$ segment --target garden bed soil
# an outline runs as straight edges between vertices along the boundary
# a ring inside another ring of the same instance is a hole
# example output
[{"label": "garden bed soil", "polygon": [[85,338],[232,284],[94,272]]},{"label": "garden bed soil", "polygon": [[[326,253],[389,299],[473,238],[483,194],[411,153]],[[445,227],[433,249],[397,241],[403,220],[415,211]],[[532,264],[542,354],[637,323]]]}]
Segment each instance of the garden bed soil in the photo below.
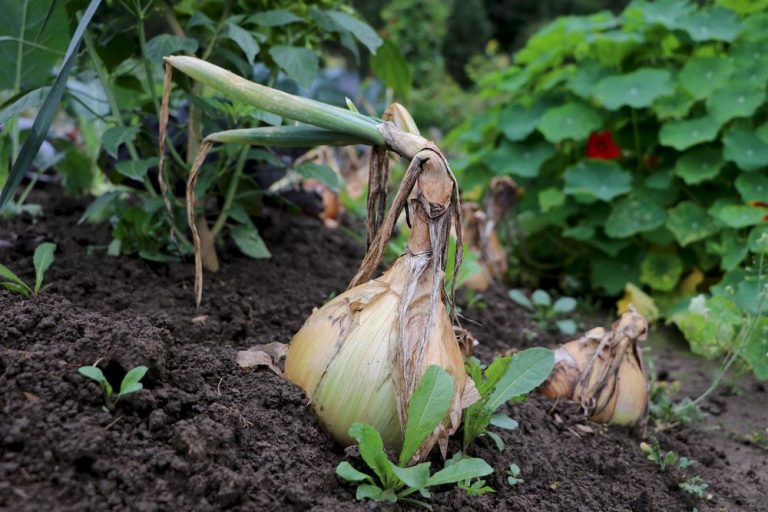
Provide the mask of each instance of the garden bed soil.
[{"label": "garden bed soil", "polygon": [[[110,240],[108,226],[77,225],[83,203],[43,193],[34,198],[44,206],[44,217],[35,221],[27,216],[0,221],[0,261],[32,280],[31,256],[38,242],[57,242],[56,260],[47,275],[44,293],[27,299],[0,291],[0,390],[0,509],[17,511],[62,510],[360,510],[397,507],[356,502],[352,488],[336,479],[334,468],[346,455],[321,428],[298,388],[268,370],[242,371],[235,363],[236,352],[260,343],[287,342],[314,308],[345,287],[363,256],[363,248],[340,230],[325,229],[316,220],[270,211],[260,222],[259,228],[274,258],[252,261],[229,246],[221,251],[222,272],[207,277],[202,308],[194,310],[192,263],[155,264],[133,257],[111,258],[104,254]],[[487,481],[497,492],[473,498],[456,488],[436,489],[431,502],[436,510],[621,511],[682,511],[693,510],[764,511],[768,506],[768,452],[744,442],[742,435],[768,426],[766,387],[747,380],[736,397],[728,387],[715,394],[704,406],[712,415],[706,424],[659,433],[660,446],[699,461],[691,470],[710,484],[711,500],[699,500],[678,489],[679,472],[661,472],[641,453],[636,433],[585,422],[575,407],[553,404],[540,396],[505,408],[520,424],[519,430],[499,432],[507,446],[504,453],[481,441],[470,453],[485,458],[496,470]],[[475,353],[484,361],[510,348],[558,342],[543,332],[531,343],[523,331],[536,329],[524,311],[507,299],[503,289],[485,293],[480,309],[464,309],[468,325],[481,342]],[[99,386],[77,374],[77,367],[98,362],[115,387],[127,370],[141,363],[149,367],[144,390],[124,398],[113,413],[102,412]],[[709,368],[679,347],[662,342],[652,349],[657,368],[667,379],[683,379],[685,392],[696,393],[707,387]],[[506,482],[505,471],[512,461],[520,465],[524,482],[511,488]]]}]

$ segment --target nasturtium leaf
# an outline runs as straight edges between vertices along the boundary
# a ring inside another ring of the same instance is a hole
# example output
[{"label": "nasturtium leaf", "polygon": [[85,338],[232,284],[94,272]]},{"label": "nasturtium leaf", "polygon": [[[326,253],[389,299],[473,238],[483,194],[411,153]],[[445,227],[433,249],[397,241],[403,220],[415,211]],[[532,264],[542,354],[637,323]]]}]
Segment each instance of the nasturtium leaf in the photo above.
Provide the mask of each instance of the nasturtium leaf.
[{"label": "nasturtium leaf", "polygon": [[740,168],[745,171],[753,171],[768,166],[768,143],[756,135],[753,131],[742,128],[734,128],[726,133],[723,138],[724,146],[724,156],[726,160],[732,161]]},{"label": "nasturtium leaf", "polygon": [[681,258],[675,254],[666,254],[650,253],[646,255],[641,264],[640,271],[640,281],[651,286],[654,290],[665,291],[669,291],[673,289],[680,279],[683,271],[683,266]]},{"label": "nasturtium leaf", "polygon": [[537,122],[541,116],[545,107],[540,104],[529,107],[517,104],[512,104],[504,109],[500,114],[498,120],[498,128],[509,141],[520,141],[525,139],[535,130]]},{"label": "nasturtium leaf", "polygon": [[743,29],[743,24],[737,14],[730,10],[717,6],[700,9],[696,12],[681,17],[677,22],[677,27],[686,31],[690,36],[692,40],[697,42],[706,41],[717,41],[732,42],[740,33]]},{"label": "nasturtium leaf", "polygon": [[591,60],[580,63],[572,77],[567,81],[566,86],[569,89],[576,95],[586,100],[592,97],[594,87],[601,79],[611,76],[615,74],[615,70],[603,66],[597,61]]},{"label": "nasturtium leaf", "polygon": [[549,375],[554,365],[554,355],[551,350],[539,347],[524,350],[514,355],[502,376],[496,384],[488,397],[485,405],[489,410],[494,411],[509,400],[515,397],[528,393],[540,385]]},{"label": "nasturtium leaf", "polygon": [[384,85],[393,89],[395,93],[405,98],[408,94],[410,90],[412,79],[410,67],[398,47],[389,40],[385,40],[374,55],[370,56],[370,62],[371,68],[375,75],[381,80]]},{"label": "nasturtium leaf", "polygon": [[233,41],[238,45],[245,55],[249,64],[253,65],[255,60],[255,56],[260,52],[260,46],[252,34],[252,33],[233,23],[227,23],[222,31],[222,35]]},{"label": "nasturtium leaf", "polygon": [[319,68],[319,62],[317,54],[311,49],[301,47],[285,45],[276,45],[269,49],[270,55],[274,60],[286,73],[289,77],[297,82],[301,87],[308,88],[311,86],[313,79],[317,76]]},{"label": "nasturtium leaf", "polygon": [[691,243],[708,237],[715,234],[719,231],[719,227],[713,218],[701,207],[691,201],[685,201],[677,205],[673,208],[669,210],[666,225],[668,229],[672,232],[681,246],[685,246]]},{"label": "nasturtium leaf", "polygon": [[624,106],[629,106],[635,108],[642,108],[650,106],[657,98],[670,95],[674,92],[674,88],[669,70],[643,68],[624,75],[608,77],[597,83],[593,92],[594,97],[609,110],[616,110]]},{"label": "nasturtium leaf", "polygon": [[163,57],[180,52],[195,53],[199,46],[197,40],[191,38],[178,36],[167,34],[161,34],[148,41],[145,48],[145,57],[160,67],[163,62]]},{"label": "nasturtium leaf", "polygon": [[138,181],[142,181],[146,175],[149,169],[158,165],[159,159],[156,157],[150,157],[150,158],[135,160],[125,160],[117,163],[116,168],[117,172],[127,177]]},{"label": "nasturtium leaf", "polygon": [[548,109],[537,122],[537,127],[547,140],[551,142],[559,142],[563,140],[570,139],[578,141],[586,139],[592,132],[600,128],[602,124],[602,120],[597,110],[587,104],[571,102],[564,105]]},{"label": "nasturtium leaf", "polygon": [[513,143],[503,140],[497,149],[488,157],[487,164],[496,175],[506,175],[510,174],[522,177],[530,178],[538,176],[541,165],[555,154],[555,149],[551,144],[541,141],[534,143]]},{"label": "nasturtium leaf", "polygon": [[348,434],[358,442],[358,448],[361,456],[365,462],[374,472],[382,483],[386,486],[395,482],[395,476],[391,468],[391,464],[385,453],[382,439],[379,433],[373,426],[363,423],[353,423],[350,427]]},{"label": "nasturtium leaf", "polygon": [[748,249],[755,254],[768,255],[768,224],[763,224],[755,227],[751,230],[747,240]]},{"label": "nasturtium leaf", "polygon": [[661,97],[654,101],[652,108],[660,120],[673,119],[678,119],[687,115],[695,102],[695,99],[682,89],[678,89],[672,94],[667,96]]},{"label": "nasturtium leaf", "polygon": [[722,152],[719,148],[707,148],[697,148],[686,152],[676,161],[674,169],[674,174],[682,178],[686,184],[697,184],[715,178],[719,172],[724,163]]},{"label": "nasturtium leaf", "polygon": [[735,228],[741,228],[751,226],[762,222],[766,214],[766,210],[762,208],[754,207],[746,205],[728,205],[719,209],[717,213],[716,218],[728,226]]},{"label": "nasturtium leaf", "polygon": [[55,243],[46,242],[38,245],[34,252],[33,259],[33,263],[35,271],[35,284],[34,289],[35,293],[39,292],[42,285],[44,275],[54,260],[54,256],[57,246]]},{"label": "nasturtium leaf", "polygon": [[731,75],[730,82],[737,84],[741,84],[745,86],[749,86],[756,89],[760,89],[764,87],[768,81],[768,58],[764,58],[762,61],[741,67],[737,67],[736,71]]},{"label": "nasturtium leaf", "polygon": [[565,187],[564,192],[569,195],[574,195],[608,201],[631,190],[631,174],[614,161],[609,161],[586,159],[570,166],[564,172]]},{"label": "nasturtium leaf", "polygon": [[625,250],[615,257],[606,257],[598,255],[592,257],[590,263],[590,276],[591,284],[594,289],[601,289],[610,295],[617,295],[624,289],[626,284],[632,282],[637,282],[639,279],[639,268],[641,255],[641,251],[631,250]]},{"label": "nasturtium leaf", "polygon": [[672,185],[674,176],[669,169],[663,169],[654,172],[647,176],[644,182],[646,188],[659,190],[668,190]]},{"label": "nasturtium leaf", "polygon": [[101,143],[103,148],[114,158],[117,158],[117,152],[120,145],[132,141],[135,137],[139,130],[139,128],[135,126],[115,126],[105,131],[102,137]]},{"label": "nasturtium leaf", "polygon": [[739,175],[735,181],[735,186],[742,198],[745,202],[758,201],[768,202],[768,175],[759,173],[747,173]]},{"label": "nasturtium leaf", "polygon": [[338,11],[326,11],[327,16],[331,18],[336,25],[344,30],[349,32],[365,46],[372,54],[376,53],[378,47],[382,44],[382,40],[370,25],[348,14]]},{"label": "nasturtium leaf", "polygon": [[702,99],[706,98],[714,91],[726,85],[729,77],[734,69],[733,61],[730,58],[722,56],[715,57],[695,57],[688,60],[681,70],[678,76],[679,81],[683,88],[695,99]]},{"label": "nasturtium leaf", "polygon": [[750,365],[756,377],[761,380],[768,380],[768,317],[764,316],[755,320],[754,324],[750,324],[751,329],[747,332],[745,345],[742,354],[744,358]]},{"label": "nasturtium leaf", "polygon": [[565,203],[566,196],[559,188],[550,187],[538,192],[538,200],[541,211],[545,213],[561,206]]},{"label": "nasturtium leaf", "polygon": [[360,482],[365,481],[372,482],[372,478],[368,475],[356,469],[347,461],[343,461],[336,467],[335,474],[345,481],[354,482]]},{"label": "nasturtium leaf", "polygon": [[768,8],[768,0],[717,0],[717,3],[739,14],[753,14]]},{"label": "nasturtium leaf", "polygon": [[659,133],[659,142],[665,146],[669,146],[681,151],[698,144],[711,141],[717,137],[721,124],[711,116],[705,116],[697,118],[677,121],[671,121],[663,124]]},{"label": "nasturtium leaf", "polygon": [[651,200],[647,196],[634,193],[626,197],[620,199],[613,203],[611,212],[605,222],[605,231],[608,236],[614,238],[625,238],[639,233],[653,230],[664,224],[666,217],[664,209]]},{"label": "nasturtium leaf", "polygon": [[439,423],[444,419],[449,408],[453,395],[453,378],[437,365],[432,365],[425,371],[408,403],[407,416],[403,445],[399,459],[400,465],[406,465]]},{"label": "nasturtium leaf", "polygon": [[739,117],[750,117],[762,105],[765,98],[765,89],[763,85],[758,87],[747,84],[737,84],[730,84],[714,92],[707,100],[707,105],[710,113],[715,119],[721,123],[725,123],[731,119]]},{"label": "nasturtium leaf", "polygon": [[658,0],[653,2],[641,0],[631,3],[627,10],[635,10],[650,24],[658,24],[669,29],[673,29],[677,28],[678,20],[684,17],[694,10],[696,7],[686,0]]},{"label": "nasturtium leaf", "polygon": [[459,482],[488,475],[493,472],[493,468],[482,459],[478,458],[463,458],[457,462],[450,464],[430,477],[428,483],[429,487]]},{"label": "nasturtium leaf", "polygon": [[230,233],[235,243],[242,253],[252,258],[257,259],[270,258],[271,254],[257,231],[253,226],[245,225],[239,225],[231,228]]},{"label": "nasturtium leaf", "polygon": [[275,9],[256,13],[248,18],[248,22],[254,22],[260,26],[265,27],[272,27],[281,26],[292,23],[303,21],[301,18],[290,11],[285,9]]}]

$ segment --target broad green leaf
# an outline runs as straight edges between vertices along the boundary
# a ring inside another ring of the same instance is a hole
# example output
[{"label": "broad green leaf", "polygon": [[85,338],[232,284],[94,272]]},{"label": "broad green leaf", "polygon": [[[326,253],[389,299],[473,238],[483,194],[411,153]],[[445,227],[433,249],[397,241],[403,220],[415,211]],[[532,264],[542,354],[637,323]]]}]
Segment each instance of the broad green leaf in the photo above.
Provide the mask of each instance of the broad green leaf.
[{"label": "broad green leaf", "polygon": [[116,126],[111,128],[110,128],[103,134],[101,142],[102,146],[112,158],[117,158],[118,156],[117,152],[120,145],[128,142],[132,142],[139,131],[139,127],[135,126]]},{"label": "broad green leaf", "polygon": [[670,121],[663,124],[659,133],[659,142],[665,146],[669,146],[681,151],[698,144],[714,140],[717,136],[721,125],[717,120],[710,116],[705,116],[697,118],[677,121]]},{"label": "broad green leaf", "polygon": [[407,412],[407,420],[405,428],[404,440],[399,460],[401,466],[405,466],[421,446],[425,440],[445,417],[449,409],[453,393],[453,379],[443,369],[436,365],[432,365],[426,370],[409,401]]},{"label": "broad green leaf", "polygon": [[30,292],[32,291],[18,276],[7,267],[1,264],[0,265],[0,278],[7,280],[16,284]]},{"label": "broad green leaf", "polygon": [[447,466],[430,477],[428,483],[429,486],[435,486],[454,483],[491,474],[494,469],[482,459],[478,458],[465,458]]},{"label": "broad green leaf", "polygon": [[37,246],[34,252],[33,261],[36,276],[34,289],[35,293],[38,293],[42,285],[44,275],[54,260],[54,254],[58,245],[53,243],[47,242]]},{"label": "broad green leaf", "polygon": [[97,367],[93,366],[85,366],[78,368],[78,372],[82,375],[86,377],[99,383],[103,391],[107,398],[111,397],[113,391],[111,386],[101,370]]},{"label": "broad green leaf", "polygon": [[503,140],[499,146],[488,158],[487,165],[496,175],[513,175],[530,178],[538,176],[541,165],[555,154],[555,149],[551,144],[541,141],[534,143],[513,143]]},{"label": "broad green leaf", "polygon": [[657,98],[670,95],[675,91],[669,71],[661,69],[643,68],[624,75],[604,78],[594,87],[593,96],[609,110],[616,110],[624,106],[629,106],[635,108],[642,108],[650,106]]},{"label": "broad green leaf", "polygon": [[547,307],[551,306],[551,298],[549,294],[545,291],[540,289],[538,289],[533,292],[531,297],[532,301],[536,306]]},{"label": "broad green leaf", "polygon": [[6,105],[0,113],[0,125],[4,125],[11,118],[28,109],[38,108],[43,102],[50,89],[49,87],[42,87],[33,90],[25,94]]},{"label": "broad green leaf", "polygon": [[313,163],[302,163],[294,169],[305,179],[314,179],[326,185],[333,190],[338,191],[340,183],[339,182],[339,178],[335,171],[326,165]]},{"label": "broad green leaf", "polygon": [[559,188],[550,187],[538,192],[538,200],[541,211],[545,213],[557,208],[565,204],[566,196]]},{"label": "broad green leaf", "polygon": [[764,84],[758,87],[748,84],[740,84],[736,83],[716,91],[707,99],[707,105],[711,115],[720,123],[724,123],[734,118],[752,116],[757,109],[762,105],[765,98],[765,91]]},{"label": "broad green leaf", "polygon": [[745,202],[758,201],[768,202],[768,178],[765,174],[755,173],[746,173],[738,176],[735,181],[735,186],[742,198]]},{"label": "broad green leaf", "polygon": [[[48,82],[54,66],[61,58],[61,52],[65,49],[70,33],[64,1],[51,4],[50,0],[0,0],[0,70],[0,90],[10,90],[13,94],[39,87]],[[53,9],[49,12],[51,5]]]},{"label": "broad green leaf", "polygon": [[640,268],[640,278],[641,282],[650,285],[653,289],[661,291],[671,291],[679,281],[683,271],[683,267],[682,262],[677,254],[667,254],[649,253],[644,258]]},{"label": "broad green leaf", "polygon": [[169,34],[162,34],[153,38],[147,42],[145,50],[145,57],[160,67],[163,65],[163,57],[180,52],[184,52],[194,54],[197,50],[199,46],[197,40],[187,37],[182,37]]},{"label": "broad green leaf", "polygon": [[576,308],[577,302],[574,298],[570,297],[560,297],[554,302],[553,306],[553,310],[560,313],[570,313]]},{"label": "broad green leaf", "polygon": [[660,120],[673,119],[679,119],[687,115],[696,101],[693,97],[683,90],[678,89],[671,95],[658,98],[653,104],[652,108]]},{"label": "broad green leaf", "polygon": [[519,425],[517,421],[503,413],[496,413],[491,417],[490,424],[494,426],[508,430],[513,430],[517,429]]},{"label": "broad green leaf", "polygon": [[687,31],[693,41],[699,42],[704,41],[718,41],[731,42],[739,35],[743,28],[743,24],[736,13],[718,6],[714,6],[701,9],[695,12],[682,17],[677,21],[677,27]]},{"label": "broad green leaf", "polygon": [[764,141],[753,132],[743,128],[734,128],[726,133],[723,138],[724,148],[724,158],[735,163],[740,168],[745,171],[753,171],[768,166],[768,142]]},{"label": "broad green leaf", "polygon": [[746,336],[746,343],[742,355],[750,365],[756,377],[761,380],[768,380],[768,317],[764,316],[755,320],[753,326],[750,322],[751,329],[748,330]]},{"label": "broad green leaf", "polygon": [[372,54],[376,53],[378,48],[382,45],[382,40],[372,28],[366,23],[345,13],[338,11],[327,11],[326,14],[332,19],[335,24],[344,30],[349,32],[365,46]]},{"label": "broad green leaf", "polygon": [[680,71],[678,78],[683,88],[695,99],[703,99],[708,97],[716,90],[726,85],[729,77],[734,69],[733,61],[729,58],[724,56],[718,56],[714,57],[695,57],[688,60]]},{"label": "broad green leaf", "polygon": [[485,406],[493,412],[506,402],[514,397],[528,393],[544,382],[549,375],[554,365],[554,354],[549,350],[544,348],[536,347],[525,350],[514,355],[505,372],[496,385],[487,400]]},{"label": "broad green leaf", "polygon": [[498,120],[498,128],[509,141],[521,141],[527,138],[536,128],[536,124],[545,108],[542,104],[538,104],[531,107],[527,107],[517,104],[513,104],[506,107],[500,114]]},{"label": "broad green leaf", "polygon": [[687,16],[696,7],[686,0],[657,0],[652,2],[648,1],[640,0],[631,3],[627,10],[636,9],[639,15],[643,18],[650,24],[659,24],[669,29],[673,29],[677,28],[678,21]]},{"label": "broad green leaf", "polygon": [[120,174],[137,181],[142,181],[146,175],[150,168],[157,166],[159,161],[158,157],[150,157],[150,158],[135,160],[126,160],[116,163],[116,169]]},{"label": "broad green leaf", "polygon": [[378,431],[373,427],[367,424],[361,423],[353,423],[349,430],[349,435],[357,441],[361,457],[377,476],[385,488],[395,483],[395,477],[392,471],[390,462],[385,454],[382,440]]},{"label": "broad green leaf", "polygon": [[579,141],[584,140],[594,131],[599,129],[602,124],[602,120],[597,110],[584,103],[569,102],[562,106],[548,109],[537,122],[537,128],[549,142],[558,142],[568,139]]},{"label": "broad green leaf", "polygon": [[356,494],[356,499],[361,500],[368,499],[376,501],[384,501],[383,492],[381,488],[375,485],[369,484],[364,484],[357,487]]},{"label": "broad green leaf", "polygon": [[705,147],[703,148],[697,148],[686,152],[675,162],[674,173],[685,181],[686,184],[697,184],[717,177],[724,162],[722,155],[722,151],[718,148]]},{"label": "broad green leaf", "polygon": [[750,14],[762,11],[768,8],[768,0],[717,0],[717,3],[739,14]]},{"label": "broad green leaf", "polygon": [[400,467],[390,462],[392,472],[404,483],[409,487],[415,489],[421,489],[427,486],[430,474],[430,462],[426,462],[410,467]]},{"label": "broad green leaf", "polygon": [[[768,255],[768,224],[763,224],[753,228],[748,236],[747,245],[750,251],[756,254]],[[768,308],[768,303],[766,303],[766,308]]]},{"label": "broad green leaf", "polygon": [[646,195],[634,193],[613,203],[611,212],[605,222],[605,233],[611,238],[625,238],[635,234],[650,231],[663,225],[666,219],[666,214],[663,208],[654,202]]},{"label": "broad green leaf", "polygon": [[258,43],[250,32],[239,26],[233,23],[227,23],[222,31],[222,35],[233,41],[238,45],[245,55],[249,64],[253,65],[255,60],[255,56],[260,52],[260,47]]},{"label": "broad green leaf", "polygon": [[701,240],[717,233],[720,228],[711,216],[709,216],[705,210],[692,201],[686,201],[680,203],[673,208],[669,210],[666,225],[673,234],[682,247],[692,243]]},{"label": "broad green leaf", "polygon": [[630,191],[631,185],[631,174],[623,169],[618,163],[611,161],[586,159],[567,167],[564,173],[565,188],[564,192],[569,195],[575,195],[607,201]]},{"label": "broad green leaf", "polygon": [[303,21],[301,18],[290,11],[285,9],[275,9],[257,13],[249,17],[247,21],[254,22],[263,27],[275,27]]},{"label": "broad green leaf", "polygon": [[592,97],[594,86],[603,79],[616,73],[610,68],[602,66],[599,62],[592,60],[580,63],[572,77],[567,81],[567,87],[575,94],[583,99],[587,100]]},{"label": "broad green leaf", "polygon": [[369,60],[372,71],[382,82],[386,86],[392,88],[396,94],[406,99],[410,90],[412,80],[410,67],[397,46],[388,40],[385,40],[373,56]]},{"label": "broad green leaf", "polygon": [[720,208],[714,216],[729,227],[740,228],[751,226],[762,222],[766,214],[766,210],[761,208],[754,207],[746,205],[730,205]]},{"label": "broad green leaf", "polygon": [[345,481],[354,482],[360,482],[364,481],[373,482],[372,478],[368,475],[357,470],[347,461],[343,461],[336,467],[335,474]]},{"label": "broad green leaf", "polygon": [[515,289],[510,289],[508,292],[509,297],[516,303],[530,310],[533,310],[533,304],[529,299],[522,291]]},{"label": "broad green leaf", "polygon": [[148,370],[147,366],[137,366],[126,373],[121,383],[119,394],[120,397],[143,389],[143,386],[140,381],[144,377]]},{"label": "broad green leaf", "polygon": [[319,70],[319,62],[317,54],[311,49],[301,47],[285,45],[276,45],[269,49],[270,55],[274,60],[286,73],[289,77],[297,82],[302,88],[309,88],[317,75]]},{"label": "broad green leaf", "polygon": [[257,259],[270,258],[271,254],[257,231],[254,227],[246,225],[239,225],[231,228],[230,233],[235,243],[243,254],[252,258]]},{"label": "broad green leaf", "polygon": [[592,257],[590,267],[590,276],[592,287],[596,289],[601,289],[610,295],[617,295],[623,291],[627,283],[639,281],[639,268],[641,255],[639,251],[632,250],[628,250],[620,253],[618,257],[606,257],[598,255]]}]

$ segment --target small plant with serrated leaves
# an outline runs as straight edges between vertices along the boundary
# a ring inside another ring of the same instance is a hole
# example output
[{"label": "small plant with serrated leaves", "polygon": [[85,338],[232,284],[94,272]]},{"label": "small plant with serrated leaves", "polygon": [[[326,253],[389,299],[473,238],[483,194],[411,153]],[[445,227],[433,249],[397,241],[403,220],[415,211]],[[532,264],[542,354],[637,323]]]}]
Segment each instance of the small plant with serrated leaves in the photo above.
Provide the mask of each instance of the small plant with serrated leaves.
[{"label": "small plant with serrated leaves", "polygon": [[702,478],[697,475],[691,476],[687,476],[687,470],[691,467],[698,463],[695,460],[679,456],[673,451],[663,451],[657,439],[652,438],[649,443],[644,442],[640,444],[641,451],[646,454],[647,459],[655,464],[661,472],[666,472],[670,470],[678,470],[681,474],[681,479],[678,485],[681,490],[699,498],[704,498],[706,489],[710,486]]},{"label": "small plant with serrated leaves", "polygon": [[575,299],[571,297],[561,297],[553,302],[552,298],[548,292],[540,289],[534,291],[529,299],[521,290],[513,289],[508,292],[509,297],[516,303],[522,306],[533,313],[533,318],[540,328],[547,331],[559,332],[563,334],[570,335],[574,334],[577,330],[577,326],[574,320],[566,317],[572,313],[576,307],[577,303]]},{"label": "small plant with serrated leaves", "polygon": [[498,434],[487,429],[491,426],[511,430],[517,428],[517,422],[505,414],[499,413],[498,409],[508,401],[523,398],[546,380],[554,367],[554,356],[551,350],[536,347],[508,356],[497,358],[484,370],[477,359],[470,359],[467,363],[467,372],[473,380],[480,395],[480,400],[466,409],[463,416],[463,445],[465,450],[477,437],[487,437],[492,440],[500,451],[504,449],[504,442]]},{"label": "small plant with serrated leaves", "polygon": [[115,396],[112,387],[100,368],[96,366],[84,366],[77,369],[80,374],[98,383],[102,389],[105,403],[102,409],[106,412],[113,410],[121,398],[128,395],[139,391],[143,389],[143,384],[140,382],[143,378],[148,370],[147,366],[137,366],[126,373],[121,382],[119,391]]},{"label": "small plant with serrated leaves", "polygon": [[412,396],[408,405],[404,439],[397,464],[389,460],[385,452],[381,436],[375,428],[368,424],[356,423],[351,426],[348,434],[357,441],[360,456],[373,474],[360,471],[345,460],[336,467],[336,474],[343,480],[357,484],[356,496],[358,500],[384,501],[393,503],[399,501],[418,506],[430,508],[428,504],[411,496],[417,493],[423,498],[431,498],[428,488],[448,484],[458,484],[469,487],[474,494],[491,491],[482,484],[478,485],[468,483],[492,473],[492,468],[482,459],[469,457],[460,452],[447,461],[444,468],[430,475],[430,461],[411,466],[407,466],[415,457],[422,444],[444,418],[449,408],[453,391],[453,379],[440,367],[433,365],[427,369]]},{"label": "small plant with serrated leaves", "polygon": [[57,246],[53,243],[46,242],[37,246],[34,252],[33,259],[33,263],[35,271],[35,281],[34,286],[30,286],[20,278],[6,266],[0,264],[0,286],[25,297],[38,294],[42,288],[44,275],[54,260],[54,256]]}]

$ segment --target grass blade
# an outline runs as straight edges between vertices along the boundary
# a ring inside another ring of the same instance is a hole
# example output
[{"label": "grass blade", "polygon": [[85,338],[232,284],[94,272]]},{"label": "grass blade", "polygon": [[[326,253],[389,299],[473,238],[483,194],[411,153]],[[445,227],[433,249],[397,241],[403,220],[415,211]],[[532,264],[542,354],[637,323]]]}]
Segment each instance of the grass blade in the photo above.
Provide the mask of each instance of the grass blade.
[{"label": "grass blade", "polygon": [[0,194],[0,209],[2,209],[18,187],[25,173],[31,164],[46,136],[66,87],[67,80],[74,66],[79,46],[84,32],[102,0],[92,0],[82,17],[71,40],[64,58],[64,63],[40,109],[34,121],[28,137],[24,143],[15,162],[9,174],[7,183]]}]

